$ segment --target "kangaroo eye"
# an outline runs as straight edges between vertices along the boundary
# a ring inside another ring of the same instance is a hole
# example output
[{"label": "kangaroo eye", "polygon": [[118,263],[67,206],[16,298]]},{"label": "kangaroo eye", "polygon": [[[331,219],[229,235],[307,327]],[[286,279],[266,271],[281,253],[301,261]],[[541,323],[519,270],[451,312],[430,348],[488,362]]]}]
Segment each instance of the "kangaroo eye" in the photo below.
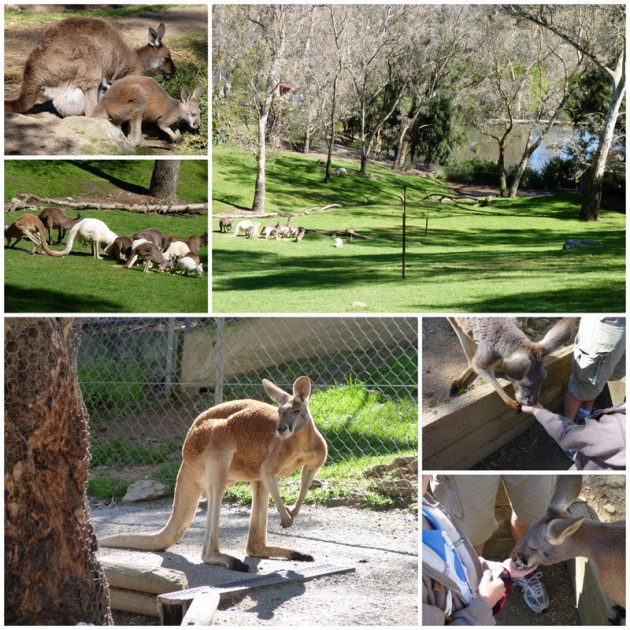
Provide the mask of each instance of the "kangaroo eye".
[{"label": "kangaroo eye", "polygon": [[300,409],[293,409],[291,413],[294,415],[296,415],[300,414]]}]

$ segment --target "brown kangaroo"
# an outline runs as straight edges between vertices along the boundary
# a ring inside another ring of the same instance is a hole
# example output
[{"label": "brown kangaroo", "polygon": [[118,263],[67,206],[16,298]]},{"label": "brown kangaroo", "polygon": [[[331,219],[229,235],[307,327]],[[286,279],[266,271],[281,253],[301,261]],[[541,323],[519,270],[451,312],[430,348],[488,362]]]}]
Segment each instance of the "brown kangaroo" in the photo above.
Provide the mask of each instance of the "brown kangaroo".
[{"label": "brown kangaroo", "polygon": [[[26,238],[36,244],[30,254],[41,253],[42,249],[47,253],[53,255],[47,245],[44,225],[40,219],[34,215],[30,214],[25,214],[20,217],[10,225],[5,227],[6,246],[11,248],[15,247],[22,238]],[[16,238],[15,242],[11,244],[12,238]]]},{"label": "brown kangaroo", "polygon": [[[208,514],[202,556],[204,562],[240,571],[249,571],[248,565],[235,557],[221,552],[219,546],[219,516],[222,500],[227,488],[240,480],[250,482],[252,487],[252,504],[247,549],[248,556],[265,558],[276,557],[299,561],[313,561],[313,557],[288,548],[269,546],[267,540],[268,498],[272,495],[283,527],[290,527],[297,516],[311,483],[327,457],[326,441],[314,425],[308,406],[311,387],[309,377],[301,376],[294,382],[292,395],[265,379],[263,385],[267,393],[280,407],[250,399],[231,401],[212,407],[198,416],[188,433],[183,446],[183,460],[178,474],[171,516],[162,530],[154,533],[119,534],[99,539],[100,546],[152,550],[165,550],[180,540],[188,529],[195,515],[201,493],[208,498]],[[301,466],[302,470],[300,493],[295,505],[287,509],[280,496],[276,478],[291,474]]]},{"label": "brown kangaroo", "polygon": [[[76,219],[70,219],[62,210],[52,207],[47,207],[39,214],[39,218],[47,229],[48,239],[51,243],[57,245],[61,243],[65,235],[66,230],[70,229],[83,218],[81,216],[78,212]],[[52,243],[52,229],[56,229],[58,230],[57,235],[57,241]]]},{"label": "brown kangaroo", "polygon": [[106,118],[119,128],[125,123],[129,123],[128,137],[131,144],[136,147],[142,143],[142,123],[154,123],[175,142],[182,140],[179,130],[174,132],[169,128],[179,120],[184,120],[192,130],[197,129],[201,126],[201,114],[198,104],[198,100],[204,89],[203,85],[198,85],[191,96],[187,86],[181,87],[181,100],[173,99],[153,78],[140,76],[127,76],[115,82],[101,98],[91,115],[96,118]]},{"label": "brown kangaroo", "polygon": [[184,241],[188,246],[191,252],[197,253],[200,248],[208,244],[208,234],[206,231],[204,234],[199,236],[195,235],[188,236]]},{"label": "brown kangaroo", "polygon": [[157,73],[172,74],[176,71],[169,50],[161,43],[166,29],[163,23],[156,30],[149,28],[148,44],[136,49],[129,46],[114,27],[102,19],[83,17],[73,17],[55,23],[45,28],[39,41],[30,53],[25,65],[19,98],[5,101],[5,112],[26,113],[37,103],[42,87],[61,116],[80,115],[90,115],[97,104],[99,92],[104,87],[125,76]]}]

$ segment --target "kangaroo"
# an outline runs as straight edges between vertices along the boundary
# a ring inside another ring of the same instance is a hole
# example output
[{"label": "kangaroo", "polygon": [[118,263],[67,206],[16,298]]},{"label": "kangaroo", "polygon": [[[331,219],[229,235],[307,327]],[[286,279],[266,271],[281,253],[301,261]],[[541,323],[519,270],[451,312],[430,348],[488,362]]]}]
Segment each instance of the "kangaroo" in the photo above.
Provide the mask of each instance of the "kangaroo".
[{"label": "kangaroo", "polygon": [[39,218],[46,227],[48,235],[48,240],[52,243],[52,229],[56,228],[58,230],[57,235],[57,240],[54,244],[59,245],[64,237],[66,230],[70,229],[83,218],[81,216],[78,212],[76,219],[70,219],[62,210],[52,207],[47,207],[39,214]]},{"label": "kangaroo", "polygon": [[[313,557],[291,549],[267,545],[268,498],[271,493],[284,528],[291,526],[298,514],[310,485],[327,456],[326,442],[314,424],[308,407],[311,385],[307,376],[301,376],[294,382],[292,396],[264,378],[262,382],[267,393],[280,407],[251,399],[228,402],[210,408],[197,416],[183,444],[183,461],[178,474],[172,511],[169,521],[161,531],[153,533],[113,535],[100,539],[100,546],[155,550],[165,550],[180,540],[189,528],[195,514],[200,496],[204,494],[208,499],[208,514],[202,556],[204,562],[240,571],[249,571],[248,565],[235,557],[220,552],[218,534],[221,503],[227,487],[239,481],[251,482],[252,489],[252,505],[246,554],[253,557],[276,557],[302,561],[313,561]],[[292,473],[301,467],[302,471],[300,492],[295,505],[287,509],[281,499],[276,479]]]},{"label": "kangaroo", "polygon": [[191,252],[197,252],[202,247],[208,245],[208,234],[206,231],[204,234],[199,236],[195,235],[188,236],[184,241],[188,246]]},{"label": "kangaroo", "polygon": [[135,261],[136,258],[140,258],[144,263],[143,273],[148,273],[151,266],[156,265],[159,271],[163,271],[168,268],[169,269],[173,268],[173,260],[167,259],[157,246],[152,243],[145,242],[134,247],[131,260]]},{"label": "kangaroo", "polygon": [[119,128],[125,123],[129,123],[129,141],[134,147],[142,144],[142,122],[155,124],[175,142],[182,140],[179,130],[174,132],[169,128],[179,120],[184,120],[193,131],[201,126],[201,113],[198,105],[198,101],[205,88],[200,84],[196,86],[191,97],[187,86],[181,87],[181,100],[173,99],[153,78],[141,76],[127,76],[117,81],[108,89],[92,112],[94,118],[106,118]]},{"label": "kangaroo", "polygon": [[301,242],[305,234],[305,228],[301,227],[298,227],[296,231],[295,237],[295,241],[297,242]]},{"label": "kangaroo", "polygon": [[280,223],[281,222],[277,222],[274,226],[264,226],[262,233],[265,239],[267,240],[273,237],[277,240],[279,235]]},{"label": "kangaroo", "polygon": [[169,260],[176,262],[180,258],[191,251],[186,243],[182,241],[176,241],[172,242],[164,252],[164,257]]},{"label": "kangaroo", "polygon": [[183,275],[195,275],[199,277],[203,276],[203,268],[200,262],[196,262],[193,258],[190,257],[190,254],[186,254],[186,255],[178,259],[175,265],[175,273],[179,272]]},{"label": "kangaroo", "polygon": [[123,236],[118,236],[113,242],[108,251],[109,255],[116,260],[119,264],[131,257],[132,245],[132,241],[131,237]]},{"label": "kangaroo", "polygon": [[67,244],[65,249],[61,251],[45,250],[48,255],[56,257],[61,257],[69,254],[75,239],[81,243],[89,243],[91,246],[91,252],[94,258],[101,259],[100,250],[100,246],[104,245],[104,252],[105,254],[118,236],[101,220],[92,218],[87,218],[80,221],[69,230]]},{"label": "kangaroo", "polygon": [[606,523],[571,515],[567,509],[578,499],[582,484],[582,477],[578,475],[565,475],[559,475],[546,515],[538,521],[532,523],[525,534],[514,547],[511,556],[519,568],[534,567],[538,565],[550,565],[580,556],[588,558],[597,565],[601,585],[614,601],[625,607],[625,575],[626,571],[625,552],[625,521]]},{"label": "kangaroo", "polygon": [[242,220],[237,224],[232,236],[237,237],[242,230],[244,235],[247,235],[248,228],[253,228],[253,236],[257,236],[261,225],[260,222],[254,222],[250,220]]},{"label": "kangaroo", "polygon": [[[521,329],[516,318],[488,317],[449,317],[448,320],[457,335],[468,360],[468,366],[451,384],[450,395],[454,396],[473,375],[480,375],[491,384],[507,405],[516,411],[520,411],[520,404],[535,404],[539,396],[542,383],[547,375],[543,365],[544,357],[560,347],[572,341],[575,335],[575,320],[571,318],[563,318],[556,323],[540,342],[532,342]],[[503,372],[514,387],[516,401],[507,395],[496,378],[494,370],[501,363]]]},{"label": "kangaroo", "polygon": [[[51,255],[55,254],[48,247],[46,241],[45,227],[41,220],[33,214],[24,214],[11,224],[5,227],[5,232],[6,246],[13,249],[22,238],[25,238],[36,244],[30,254],[41,253],[42,250]],[[11,240],[15,238],[16,240],[12,245]]]},{"label": "kangaroo", "polygon": [[228,232],[232,230],[232,222],[230,218],[226,217],[222,217],[219,221],[219,230],[221,233],[226,232]]},{"label": "kangaroo", "polygon": [[39,41],[29,55],[25,65],[20,94],[17,99],[5,100],[5,112],[25,113],[32,109],[37,101],[42,87],[61,116],[84,115],[90,116],[96,106],[102,87],[128,75],[155,74],[172,74],[176,71],[169,50],[161,43],[166,29],[163,23],[155,30],[149,27],[148,44],[136,49],[129,46],[114,27],[104,20],[95,18],[73,17],[55,23],[45,28]]}]

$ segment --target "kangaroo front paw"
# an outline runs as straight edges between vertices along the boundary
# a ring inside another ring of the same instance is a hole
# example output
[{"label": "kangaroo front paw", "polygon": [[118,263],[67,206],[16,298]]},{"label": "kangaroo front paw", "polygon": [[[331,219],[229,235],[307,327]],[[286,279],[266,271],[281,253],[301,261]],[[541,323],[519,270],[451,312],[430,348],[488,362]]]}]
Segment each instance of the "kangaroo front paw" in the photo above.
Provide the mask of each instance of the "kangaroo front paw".
[{"label": "kangaroo front paw", "polygon": [[301,553],[296,551],[292,551],[291,555],[289,557],[290,560],[310,562],[314,562],[314,557],[310,555]]},{"label": "kangaroo front paw", "polygon": [[454,380],[451,384],[449,392],[449,396],[453,397],[459,394],[461,389],[462,389],[462,384],[459,380]]}]

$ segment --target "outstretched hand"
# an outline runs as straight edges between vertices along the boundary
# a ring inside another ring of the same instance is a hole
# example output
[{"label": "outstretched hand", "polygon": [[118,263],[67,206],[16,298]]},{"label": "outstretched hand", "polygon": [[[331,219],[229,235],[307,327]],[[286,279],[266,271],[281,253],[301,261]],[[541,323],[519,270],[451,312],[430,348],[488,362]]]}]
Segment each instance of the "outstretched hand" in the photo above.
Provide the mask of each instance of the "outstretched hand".
[{"label": "outstretched hand", "polygon": [[521,407],[522,412],[530,414],[536,417],[539,412],[545,409],[540,402],[536,402],[534,405],[530,405],[523,403]]},{"label": "outstretched hand", "polygon": [[512,578],[518,578],[523,577],[529,574],[536,569],[538,565],[531,567],[526,567],[522,569],[518,568],[513,559],[512,558],[508,558],[500,563],[504,568],[508,570]]}]

